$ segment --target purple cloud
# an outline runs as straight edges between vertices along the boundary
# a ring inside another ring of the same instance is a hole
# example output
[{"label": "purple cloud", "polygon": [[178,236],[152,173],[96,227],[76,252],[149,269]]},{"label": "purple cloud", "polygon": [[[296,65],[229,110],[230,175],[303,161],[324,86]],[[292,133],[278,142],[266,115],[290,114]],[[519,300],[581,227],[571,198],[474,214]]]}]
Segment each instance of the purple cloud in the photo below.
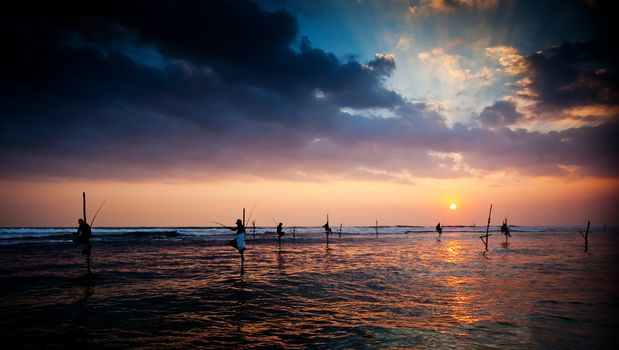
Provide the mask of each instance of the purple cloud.
[{"label": "purple cloud", "polygon": [[497,101],[494,105],[486,107],[484,109],[477,118],[483,127],[490,127],[507,126],[512,125],[524,119],[524,115],[516,110],[514,103],[507,101]]},{"label": "purple cloud", "polygon": [[[447,126],[445,118],[422,103],[414,103],[385,86],[385,80],[396,70],[396,62],[390,55],[379,55],[368,62],[344,60],[311,45],[308,39],[300,38],[295,18],[287,11],[265,12],[252,1],[138,2],[105,1],[73,4],[65,9],[56,2],[42,7],[22,3],[0,15],[1,37],[7,49],[0,59],[1,88],[0,118],[0,176],[14,178],[101,178],[218,177],[228,173],[292,179],[319,179],[321,174],[359,178],[379,178],[391,181],[407,181],[415,176],[448,177],[468,176],[471,167],[490,171],[509,168],[532,174],[563,173],[565,165],[581,167],[581,174],[616,176],[617,143],[611,135],[617,131],[616,122],[546,134],[504,128],[523,118],[510,103],[501,101],[484,109],[478,119],[483,128],[460,125]],[[569,64],[559,69],[544,60],[579,62],[585,58],[557,51],[557,57],[534,61],[534,86],[549,104],[568,98],[600,99],[585,86],[575,92],[554,91],[542,75],[569,85],[577,76]],[[608,88],[607,95],[613,97],[617,90],[613,81],[595,77]],[[460,154],[462,159],[440,157],[436,154]]]}]

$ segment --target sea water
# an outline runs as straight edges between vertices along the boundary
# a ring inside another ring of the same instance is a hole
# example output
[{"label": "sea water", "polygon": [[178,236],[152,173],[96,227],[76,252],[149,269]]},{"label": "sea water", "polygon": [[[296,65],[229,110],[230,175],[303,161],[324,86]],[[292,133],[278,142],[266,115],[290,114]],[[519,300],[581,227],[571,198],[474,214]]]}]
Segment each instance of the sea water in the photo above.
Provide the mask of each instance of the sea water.
[{"label": "sea water", "polygon": [[479,236],[485,233],[486,227],[445,227],[440,240],[432,227],[379,226],[377,235],[375,227],[343,227],[340,236],[336,227],[327,244],[320,227],[298,227],[294,239],[287,228],[280,250],[273,229],[257,228],[255,237],[248,228],[243,276],[240,272],[240,254],[226,243],[234,235],[222,228],[93,228],[92,274],[87,274],[81,247],[70,242],[74,228],[0,229],[0,333],[6,348],[66,347],[71,345],[95,348],[223,348],[426,349],[500,348],[519,349],[544,348],[597,349],[612,348],[619,339],[619,230],[596,228],[590,232],[588,252],[576,227],[513,227],[509,241],[492,226],[487,252]]}]

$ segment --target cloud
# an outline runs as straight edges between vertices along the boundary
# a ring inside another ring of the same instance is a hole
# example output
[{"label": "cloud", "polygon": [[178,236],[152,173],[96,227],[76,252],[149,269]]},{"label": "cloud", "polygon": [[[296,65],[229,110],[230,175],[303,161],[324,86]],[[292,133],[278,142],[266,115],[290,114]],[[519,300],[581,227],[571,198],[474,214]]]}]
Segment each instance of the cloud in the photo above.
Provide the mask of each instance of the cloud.
[{"label": "cloud", "polygon": [[[571,41],[558,44],[525,57],[508,47],[496,47],[486,49],[486,54],[499,59],[505,70],[519,80],[507,84],[514,89],[512,95],[504,98],[516,105],[519,112],[527,115],[522,121],[526,120],[528,126],[541,130],[564,130],[580,126],[594,126],[619,118],[619,84],[616,52],[601,42],[591,41],[585,42]],[[481,117],[489,117],[488,113]]]},{"label": "cloud", "polygon": [[495,7],[499,2],[499,0],[420,0],[414,5],[409,5],[409,13],[416,15],[425,15],[437,12],[445,12],[468,11],[473,10],[484,11]]},{"label": "cloud", "polygon": [[437,70],[437,75],[445,77],[454,78],[460,80],[467,80],[470,76],[470,72],[460,67],[460,56],[447,54],[442,48],[436,48],[429,52],[420,52],[417,56],[421,62],[430,64],[433,68]]},{"label": "cloud", "polygon": [[560,107],[571,107],[581,104],[587,105],[594,104],[617,105],[619,100],[619,82],[617,66],[617,57],[614,50],[599,42],[589,41],[590,42],[571,41],[556,45],[527,57],[530,72],[528,76],[530,80],[529,86],[536,94],[536,99],[540,109],[544,109]]},{"label": "cloud", "polygon": [[492,128],[501,126],[502,127],[515,124],[523,120],[524,114],[517,111],[514,103],[507,101],[497,101],[494,105],[484,108],[477,119],[481,123],[483,127],[488,127]]},{"label": "cloud", "polygon": [[467,81],[477,80],[475,83],[481,82],[483,88],[488,86],[493,77],[492,71],[486,67],[482,67],[479,71],[475,72],[470,69],[464,67],[463,59],[461,56],[447,53],[443,48],[435,48],[428,52],[420,52],[418,55],[419,60],[429,66],[436,77],[440,80],[461,89],[464,88],[463,83]]},{"label": "cloud", "polygon": [[395,60],[395,56],[391,54],[376,53],[374,60],[370,61],[367,65],[370,69],[380,76],[384,78],[388,78],[392,74],[396,67]]},{"label": "cloud", "polygon": [[[35,177],[48,175],[101,176],[128,173],[143,176],[160,162],[198,168],[208,163],[221,163],[223,168],[231,167],[226,158],[235,158],[258,146],[265,156],[284,148],[295,149],[336,123],[341,109],[391,108],[404,102],[400,95],[383,87],[383,81],[396,69],[393,55],[380,54],[365,64],[355,61],[342,62],[334,55],[312,47],[308,40],[303,38],[299,47],[294,48],[297,31],[295,19],[285,11],[264,12],[251,1],[193,2],[170,4],[166,2],[130,3],[110,1],[76,5],[63,9],[60,3],[45,7],[16,6],[2,15],[2,38],[11,48],[1,59],[3,103],[0,112],[2,116],[1,158],[5,161],[4,175],[27,173]],[[152,62],[151,56],[160,57],[160,62]]]},{"label": "cloud", "polygon": [[498,128],[491,130],[470,130],[467,147],[460,151],[469,167],[485,171],[498,170],[507,171],[535,176],[592,176],[615,177],[619,174],[619,170],[615,165],[618,159],[619,143],[612,134],[619,132],[619,122],[610,122],[593,127],[580,127],[568,129],[560,132],[533,132],[522,129]]},{"label": "cloud", "polygon": [[418,54],[418,57],[421,62],[429,64],[432,68],[436,70],[436,75],[448,80],[454,79],[459,80],[465,80],[471,77],[470,71],[461,67],[461,57],[457,55],[448,54],[443,48],[435,48],[429,52],[422,52]]},{"label": "cloud", "polygon": [[[618,168],[612,163],[618,161],[619,144],[616,140],[619,122],[619,104],[616,55],[607,45],[599,42],[571,42],[558,44],[525,57],[508,47],[496,47],[485,51],[489,56],[497,57],[508,73],[512,72],[517,80],[510,84],[514,89],[514,94],[485,108],[475,119],[494,136],[502,135],[503,142],[487,141],[496,148],[490,153],[471,154],[468,160],[472,166],[483,168],[488,161],[499,167],[514,167],[520,171],[537,174],[616,176]],[[493,153],[505,155],[497,159]],[[539,157],[536,161],[533,154]]]},{"label": "cloud", "polygon": [[[538,174],[548,171],[561,175],[569,166],[579,174],[618,175],[608,167],[616,163],[617,143],[609,136],[618,129],[613,118],[597,126],[566,130],[559,133],[541,133],[508,129],[522,117],[507,101],[488,107],[479,118],[482,127],[458,124],[450,128],[435,107],[413,101],[388,88],[385,83],[398,67],[393,55],[381,53],[367,61],[341,59],[313,45],[299,33],[295,17],[285,11],[266,12],[251,1],[217,1],[189,1],[178,4],[166,2],[55,2],[38,6],[22,2],[0,14],[0,36],[7,48],[0,58],[0,160],[3,165],[0,176],[10,178],[76,178],[103,179],[216,178],[238,176],[296,179],[322,179],[337,176],[411,182],[414,177],[470,177],[473,170],[517,169],[523,173]],[[489,71],[473,73],[462,67],[459,57],[438,49],[419,56],[445,75],[462,80],[491,75]],[[540,78],[550,73],[544,61],[533,62],[528,84],[545,102],[553,97]],[[613,73],[613,65],[595,66],[595,78],[603,82]],[[540,148],[546,150],[543,159],[536,153]],[[615,85],[607,82],[611,97]]]},{"label": "cloud", "polygon": [[503,67],[505,72],[511,75],[519,75],[528,71],[529,67],[528,62],[524,56],[520,55],[520,54],[516,48],[505,46],[498,46],[496,47],[489,47],[485,49],[485,53],[487,56],[497,60],[499,64]]}]

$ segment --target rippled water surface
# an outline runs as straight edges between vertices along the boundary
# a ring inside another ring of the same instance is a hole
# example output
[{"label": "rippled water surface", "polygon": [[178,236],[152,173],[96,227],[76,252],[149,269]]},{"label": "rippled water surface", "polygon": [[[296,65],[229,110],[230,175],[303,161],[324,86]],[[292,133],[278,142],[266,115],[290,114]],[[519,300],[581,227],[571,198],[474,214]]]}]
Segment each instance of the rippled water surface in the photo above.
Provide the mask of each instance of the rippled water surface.
[{"label": "rippled water surface", "polygon": [[434,233],[389,234],[356,234],[334,235],[327,250],[323,234],[309,233],[283,237],[281,253],[277,248],[277,240],[271,236],[248,237],[244,276],[239,276],[239,254],[224,243],[231,237],[169,237],[94,241],[92,275],[85,274],[84,261],[77,245],[47,242],[0,245],[0,329],[5,347],[77,346],[111,348],[313,348],[344,349],[409,348],[428,349],[499,348],[520,349],[543,348],[611,348],[619,339],[619,232],[596,232],[591,235],[588,253],[583,251],[582,239],[576,231],[515,232],[507,249],[498,235],[492,236],[487,254],[476,233],[455,231],[444,233],[440,242]]}]

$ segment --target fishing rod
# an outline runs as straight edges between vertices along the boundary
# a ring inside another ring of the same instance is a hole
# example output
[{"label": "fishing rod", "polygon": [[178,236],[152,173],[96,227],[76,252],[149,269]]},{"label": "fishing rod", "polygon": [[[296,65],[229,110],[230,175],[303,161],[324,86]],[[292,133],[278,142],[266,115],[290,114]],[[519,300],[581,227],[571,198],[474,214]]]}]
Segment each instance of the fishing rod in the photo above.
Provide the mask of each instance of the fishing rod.
[{"label": "fishing rod", "polygon": [[270,212],[268,213],[270,217],[276,226],[278,225],[276,221],[273,216],[272,216]]},{"label": "fishing rod", "polygon": [[257,205],[258,201],[259,201],[260,197],[258,197],[255,202],[251,209],[250,214],[247,220],[249,222],[251,218],[256,205]]},{"label": "fishing rod", "polygon": [[99,212],[102,208],[105,203],[109,197],[110,196],[106,196],[106,197],[101,204],[97,210],[90,224],[91,228],[92,227],[95,220]]},{"label": "fishing rod", "polygon": [[211,221],[210,223],[214,223],[219,225],[225,228],[229,229],[230,227],[223,224],[219,222],[215,221]]}]

